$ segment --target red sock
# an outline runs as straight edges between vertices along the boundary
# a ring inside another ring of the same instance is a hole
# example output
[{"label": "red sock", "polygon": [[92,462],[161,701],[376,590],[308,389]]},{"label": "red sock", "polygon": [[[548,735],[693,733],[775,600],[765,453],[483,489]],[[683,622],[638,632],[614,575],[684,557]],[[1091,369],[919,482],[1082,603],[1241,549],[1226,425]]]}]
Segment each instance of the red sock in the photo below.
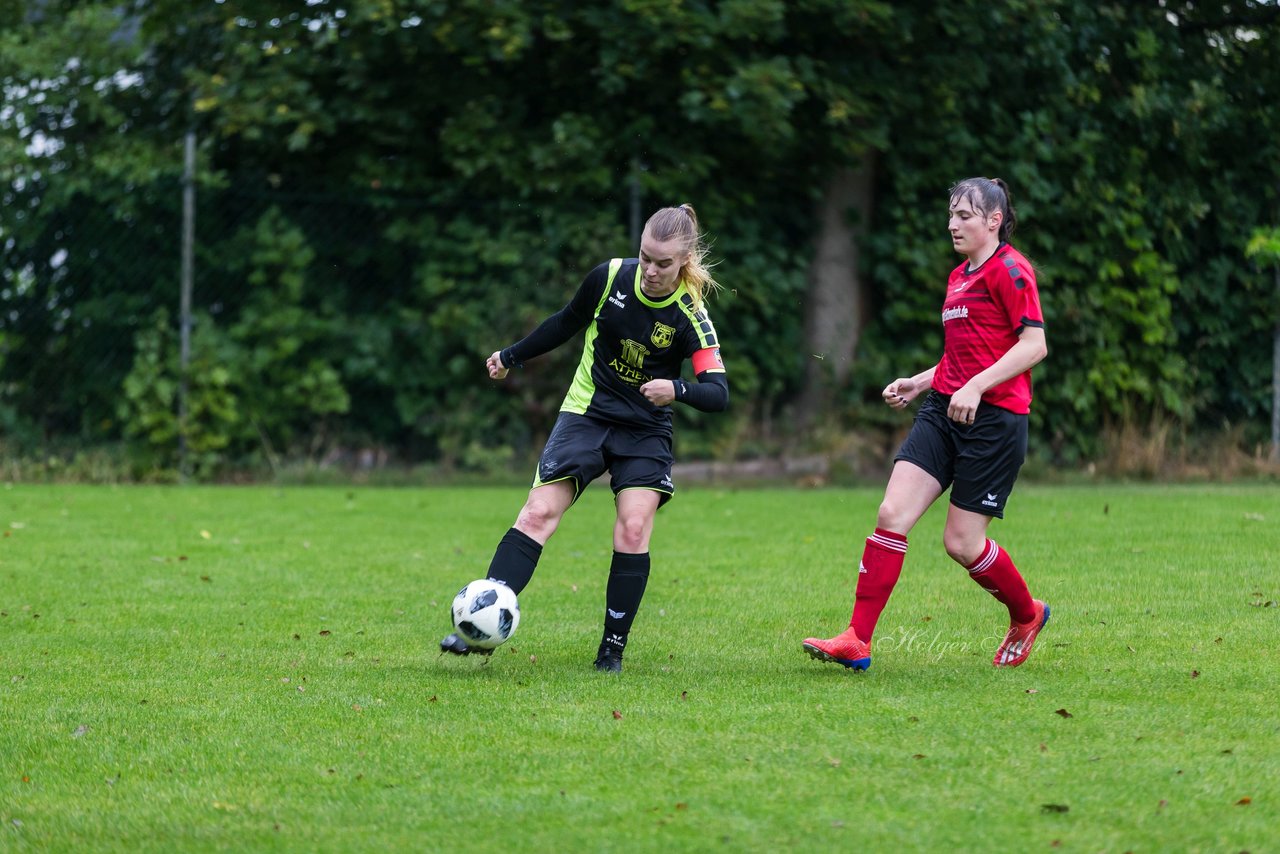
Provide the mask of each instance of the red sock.
[{"label": "red sock", "polygon": [[850,624],[859,640],[870,643],[877,622],[900,575],[908,544],[905,535],[878,528],[872,536],[867,538],[859,569],[855,595],[855,604]]},{"label": "red sock", "polygon": [[1025,581],[1006,551],[995,542],[987,538],[983,553],[975,562],[967,567],[972,579],[1008,608],[1012,619],[1019,623],[1031,622],[1035,616],[1033,601]]}]

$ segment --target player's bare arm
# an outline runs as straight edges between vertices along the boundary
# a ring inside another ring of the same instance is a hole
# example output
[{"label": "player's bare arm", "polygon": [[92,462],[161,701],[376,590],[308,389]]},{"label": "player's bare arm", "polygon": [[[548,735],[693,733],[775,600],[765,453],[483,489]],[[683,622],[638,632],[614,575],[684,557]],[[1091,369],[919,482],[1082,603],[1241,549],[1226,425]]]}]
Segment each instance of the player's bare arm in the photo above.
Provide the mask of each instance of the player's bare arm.
[{"label": "player's bare arm", "polygon": [[882,397],[891,408],[903,409],[922,392],[930,389],[936,365],[912,377],[904,377],[896,379],[883,390]]},{"label": "player's bare arm", "polygon": [[1019,340],[1002,357],[989,367],[975,376],[964,386],[953,394],[948,410],[948,417],[959,423],[972,423],[983,394],[991,388],[1029,370],[1043,359],[1048,352],[1043,327],[1025,326],[1019,335]]}]

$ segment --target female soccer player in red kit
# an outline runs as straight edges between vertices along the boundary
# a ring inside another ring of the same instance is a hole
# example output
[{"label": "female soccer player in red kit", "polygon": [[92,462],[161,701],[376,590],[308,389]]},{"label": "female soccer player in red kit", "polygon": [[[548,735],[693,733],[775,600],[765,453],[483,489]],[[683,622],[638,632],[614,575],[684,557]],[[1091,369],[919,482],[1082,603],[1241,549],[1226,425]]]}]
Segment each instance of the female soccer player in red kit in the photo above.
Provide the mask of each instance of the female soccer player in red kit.
[{"label": "female soccer player in red kit", "polygon": [[1032,395],[1030,369],[1047,355],[1044,326],[1033,266],[1007,242],[1016,220],[1007,186],[999,179],[972,178],[959,182],[950,192],[949,229],[954,249],[967,259],[950,274],[941,313],[945,344],[940,362],[918,374],[894,380],[881,393],[888,406],[902,410],[922,392],[930,389],[898,454],[878,513],[875,532],[867,539],[860,564],[850,628],[832,639],[807,638],[802,645],[812,657],[863,671],[870,666],[872,636],[878,619],[900,575],[911,529],[938,497],[950,486],[950,503],[942,541],[950,557],[968,569],[971,577],[1009,609],[1010,626],[992,661],[997,667],[1022,665],[1050,615],[1048,604],[1033,598],[1008,553],[986,535],[992,517],[1000,518],[1026,453],[1028,416]]}]

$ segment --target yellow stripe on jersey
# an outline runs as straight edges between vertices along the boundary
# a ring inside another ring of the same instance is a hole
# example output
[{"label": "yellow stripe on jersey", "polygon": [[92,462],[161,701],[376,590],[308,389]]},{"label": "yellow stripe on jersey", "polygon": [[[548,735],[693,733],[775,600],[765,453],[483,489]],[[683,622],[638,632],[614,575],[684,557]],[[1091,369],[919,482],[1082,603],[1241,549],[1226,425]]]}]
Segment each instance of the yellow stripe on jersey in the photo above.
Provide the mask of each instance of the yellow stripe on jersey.
[{"label": "yellow stripe on jersey", "polygon": [[[597,323],[593,320],[586,331],[582,355],[572,383],[561,406],[561,410],[585,415],[596,389],[591,374],[594,358],[593,347],[598,331]],[[615,277],[623,262],[621,258],[611,259],[607,282],[600,299],[594,311],[594,316],[598,316],[605,301],[608,297]]]}]

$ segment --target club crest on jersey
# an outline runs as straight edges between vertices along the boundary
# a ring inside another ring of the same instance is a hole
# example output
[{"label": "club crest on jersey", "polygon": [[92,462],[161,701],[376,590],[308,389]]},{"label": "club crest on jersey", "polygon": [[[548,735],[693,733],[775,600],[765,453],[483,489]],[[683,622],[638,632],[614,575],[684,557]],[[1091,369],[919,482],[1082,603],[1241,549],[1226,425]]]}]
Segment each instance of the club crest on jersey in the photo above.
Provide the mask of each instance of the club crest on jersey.
[{"label": "club crest on jersey", "polygon": [[675,329],[660,322],[655,322],[653,330],[651,334],[651,341],[653,345],[659,348],[665,348],[670,346],[673,340]]}]

